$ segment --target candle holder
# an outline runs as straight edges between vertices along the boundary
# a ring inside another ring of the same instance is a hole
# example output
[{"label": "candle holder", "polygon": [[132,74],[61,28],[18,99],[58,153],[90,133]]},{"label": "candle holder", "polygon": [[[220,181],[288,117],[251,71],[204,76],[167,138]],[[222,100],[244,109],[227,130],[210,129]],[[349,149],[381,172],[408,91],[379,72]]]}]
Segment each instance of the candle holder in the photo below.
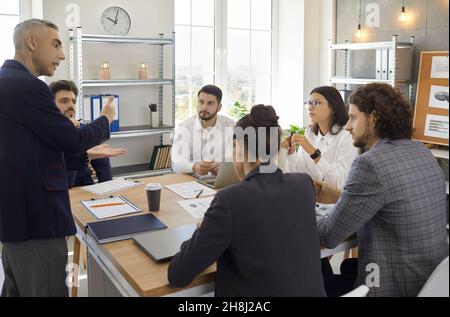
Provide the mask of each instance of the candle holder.
[{"label": "candle holder", "polygon": [[111,79],[110,72],[110,66],[109,62],[106,61],[102,63],[101,68],[101,79],[104,80],[109,80]]},{"label": "candle holder", "polygon": [[148,80],[148,64],[144,62],[141,62],[139,66],[139,80]]}]

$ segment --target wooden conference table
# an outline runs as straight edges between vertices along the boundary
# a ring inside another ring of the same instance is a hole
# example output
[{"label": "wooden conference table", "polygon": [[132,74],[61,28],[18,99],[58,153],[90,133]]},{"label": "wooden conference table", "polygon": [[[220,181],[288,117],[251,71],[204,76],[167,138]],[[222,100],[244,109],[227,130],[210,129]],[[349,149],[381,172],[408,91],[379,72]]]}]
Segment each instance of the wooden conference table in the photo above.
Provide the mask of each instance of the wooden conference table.
[{"label": "wooden conference table", "polygon": [[[87,248],[87,260],[88,292],[89,296],[199,296],[214,291],[215,264],[211,266],[202,273],[186,288],[175,288],[168,285],[167,274],[168,262],[162,263],[156,263],[139,248],[131,239],[99,245],[87,229],[87,223],[98,221],[79,201],[100,197],[79,188],[74,188],[70,190],[71,207],[78,232],[77,237]],[[170,228],[188,224],[195,224],[197,221],[176,202],[184,199],[163,187],[161,194],[160,211],[152,213]],[[123,191],[114,193],[114,195],[122,195],[145,212],[133,214],[132,216],[148,213],[147,201],[144,186],[139,186]],[[150,183],[159,183],[163,185],[167,185],[192,181],[196,179],[188,175],[168,174],[168,175],[138,179],[145,184]],[[352,248],[356,245],[356,241],[348,241],[331,250],[327,249],[322,249],[322,258]],[[74,253],[74,262],[78,262],[79,260]]]}]

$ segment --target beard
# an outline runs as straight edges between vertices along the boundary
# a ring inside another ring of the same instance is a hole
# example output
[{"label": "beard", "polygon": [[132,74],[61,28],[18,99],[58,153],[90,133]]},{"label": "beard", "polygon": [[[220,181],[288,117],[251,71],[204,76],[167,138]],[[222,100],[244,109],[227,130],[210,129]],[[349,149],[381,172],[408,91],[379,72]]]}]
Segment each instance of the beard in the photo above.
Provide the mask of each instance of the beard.
[{"label": "beard", "polygon": [[204,111],[203,112],[199,112],[199,116],[201,120],[208,121],[209,121],[215,118],[218,112],[217,110],[216,112],[212,114],[208,112]]},{"label": "beard", "polygon": [[354,141],[353,145],[357,148],[359,149],[359,154],[362,154],[366,152],[371,149],[370,148],[368,145],[369,145],[370,141],[374,139],[374,135],[366,129],[366,130],[363,135],[359,138],[354,140]]}]

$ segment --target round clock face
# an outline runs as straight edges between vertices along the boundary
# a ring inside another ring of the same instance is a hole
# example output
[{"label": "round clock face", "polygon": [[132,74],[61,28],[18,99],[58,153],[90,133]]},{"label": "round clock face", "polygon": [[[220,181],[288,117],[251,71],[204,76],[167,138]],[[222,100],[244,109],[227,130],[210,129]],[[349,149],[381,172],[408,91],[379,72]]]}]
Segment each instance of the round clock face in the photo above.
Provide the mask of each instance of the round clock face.
[{"label": "round clock face", "polygon": [[129,31],[131,26],[131,20],[129,14],[123,9],[119,7],[115,6],[114,7],[110,7],[106,9],[103,13],[101,17],[101,25],[104,32],[110,35],[122,36],[126,35]]}]

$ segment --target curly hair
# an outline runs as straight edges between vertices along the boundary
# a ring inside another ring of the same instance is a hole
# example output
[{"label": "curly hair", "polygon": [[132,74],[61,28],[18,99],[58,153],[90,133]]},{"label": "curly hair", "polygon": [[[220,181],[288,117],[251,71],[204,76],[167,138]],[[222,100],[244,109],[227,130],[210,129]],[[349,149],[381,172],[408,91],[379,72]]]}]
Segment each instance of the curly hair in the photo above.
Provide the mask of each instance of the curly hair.
[{"label": "curly hair", "polygon": [[393,140],[398,139],[411,139],[413,131],[413,117],[411,104],[399,90],[387,84],[376,83],[372,83],[357,89],[349,98],[349,103],[356,106],[360,111],[369,115],[374,112],[376,120],[375,127],[378,137],[385,138]]}]

